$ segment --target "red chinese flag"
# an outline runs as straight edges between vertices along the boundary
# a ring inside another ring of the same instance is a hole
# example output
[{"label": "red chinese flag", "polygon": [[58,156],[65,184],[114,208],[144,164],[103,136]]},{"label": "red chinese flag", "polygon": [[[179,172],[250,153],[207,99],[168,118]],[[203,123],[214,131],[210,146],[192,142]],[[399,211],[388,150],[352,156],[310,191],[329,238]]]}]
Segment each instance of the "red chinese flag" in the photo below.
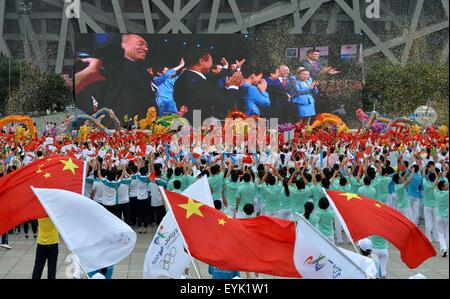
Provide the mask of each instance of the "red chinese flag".
[{"label": "red chinese flag", "polygon": [[348,193],[344,193],[336,191],[326,190],[327,194],[332,200],[347,226],[353,240],[359,240],[372,235],[377,235],[386,239],[400,250],[402,260],[409,268],[414,269],[427,259],[436,255],[436,251],[428,239],[417,226],[399,212],[382,203],[358,194]]},{"label": "red chinese flag", "polygon": [[82,192],[84,166],[84,162],[71,157],[57,156],[53,156],[40,159],[9,174],[4,177],[0,178],[0,235],[14,227],[26,221],[46,217],[48,216],[31,189],[31,185],[38,188],[53,188],[62,189],[78,193]]},{"label": "red chinese flag", "polygon": [[301,277],[295,267],[293,259],[295,238],[295,222],[265,216],[243,219],[234,219],[215,209],[180,194],[164,190],[173,212],[192,256],[210,265],[226,270],[253,272],[286,277]]},{"label": "red chinese flag", "polygon": [[153,183],[156,183],[156,176],[154,172],[151,172],[148,177]]}]

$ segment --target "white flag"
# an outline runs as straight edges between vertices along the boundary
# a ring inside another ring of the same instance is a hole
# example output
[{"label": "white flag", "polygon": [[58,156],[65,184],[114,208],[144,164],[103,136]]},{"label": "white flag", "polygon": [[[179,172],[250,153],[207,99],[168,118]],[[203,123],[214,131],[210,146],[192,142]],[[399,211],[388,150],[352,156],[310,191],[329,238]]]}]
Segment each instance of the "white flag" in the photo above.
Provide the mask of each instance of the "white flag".
[{"label": "white flag", "polygon": [[372,260],[366,257],[355,254],[353,255],[347,253],[347,251],[337,247],[327,239],[302,216],[299,216],[299,221],[297,225],[297,229],[294,253],[294,262],[297,270],[305,279],[367,279],[366,271],[360,268],[360,265],[369,265],[374,264]]},{"label": "white flag", "polygon": [[146,279],[156,278],[160,276],[165,276],[177,279],[184,273],[184,270],[190,265],[190,259],[188,255],[184,250],[183,241],[179,230],[175,222],[171,213],[167,213],[160,224],[156,233],[148,249],[144,263],[143,278]]},{"label": "white flag", "polygon": [[129,256],[134,248],[136,241],[136,234],[130,227],[117,217],[109,212],[99,204],[88,198],[76,193],[64,190],[56,189],[32,188],[44,208],[61,235],[70,250],[76,255],[81,266],[85,272],[90,272],[114,265]]},{"label": "white flag", "polygon": [[214,208],[214,203],[209,185],[207,176],[203,176],[194,183],[187,188],[182,194],[195,200],[202,203]]},{"label": "white flag", "polygon": [[[148,249],[144,263],[143,276],[144,279],[155,278],[162,276],[178,279],[184,272],[191,262],[187,253],[185,252],[183,239],[176,224],[173,214],[169,212],[164,217]],[[207,177],[204,176],[189,187],[182,194],[210,206],[213,207],[213,201],[208,182]]]}]

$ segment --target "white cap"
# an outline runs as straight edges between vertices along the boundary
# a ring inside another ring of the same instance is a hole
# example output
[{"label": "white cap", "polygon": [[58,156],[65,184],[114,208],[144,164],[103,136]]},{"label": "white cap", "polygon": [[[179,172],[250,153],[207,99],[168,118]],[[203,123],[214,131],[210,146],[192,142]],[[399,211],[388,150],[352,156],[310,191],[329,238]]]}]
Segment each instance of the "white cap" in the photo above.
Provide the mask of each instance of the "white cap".
[{"label": "white cap", "polygon": [[426,278],[423,274],[419,273],[413,276],[409,277],[409,279],[426,279]]},{"label": "white cap", "polygon": [[373,251],[373,247],[372,242],[370,239],[366,238],[358,241],[358,245],[360,248],[362,250],[366,252],[370,250],[371,251]]},{"label": "white cap", "polygon": [[97,273],[93,275],[90,279],[106,279],[105,276],[100,273]]}]

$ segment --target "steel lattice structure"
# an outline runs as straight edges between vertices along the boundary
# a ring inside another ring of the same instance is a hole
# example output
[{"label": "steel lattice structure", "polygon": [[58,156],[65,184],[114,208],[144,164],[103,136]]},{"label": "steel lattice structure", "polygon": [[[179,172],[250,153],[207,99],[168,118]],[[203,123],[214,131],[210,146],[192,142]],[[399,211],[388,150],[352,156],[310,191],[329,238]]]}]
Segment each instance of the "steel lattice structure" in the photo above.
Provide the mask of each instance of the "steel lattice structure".
[{"label": "steel lattice structure", "polygon": [[[191,0],[81,0],[80,18],[68,18],[65,12],[69,4],[62,0],[0,0],[0,51],[7,56],[32,61],[42,67],[60,73],[73,67],[74,37],[76,33],[102,32],[167,33],[220,33],[224,34],[237,33],[252,33],[261,25],[280,19],[291,23],[290,33],[331,33],[342,32],[361,34],[371,43],[363,52],[364,58],[380,54],[396,64],[404,64],[408,62],[413,44],[419,38],[436,39],[436,35],[445,36],[438,46],[432,43],[434,55],[439,55],[442,63],[448,62],[449,41],[448,37],[449,19],[449,0],[380,0],[380,19],[368,19],[365,12],[369,4],[367,0]],[[395,48],[400,48],[400,54],[393,52]]]}]

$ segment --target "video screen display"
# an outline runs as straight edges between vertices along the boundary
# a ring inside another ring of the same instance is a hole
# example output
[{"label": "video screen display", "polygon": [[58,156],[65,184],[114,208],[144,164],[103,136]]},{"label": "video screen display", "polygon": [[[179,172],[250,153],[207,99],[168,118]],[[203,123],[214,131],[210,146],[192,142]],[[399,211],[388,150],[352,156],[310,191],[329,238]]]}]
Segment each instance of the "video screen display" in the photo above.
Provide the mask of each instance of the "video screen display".
[{"label": "video screen display", "polygon": [[143,119],[150,107],[155,107],[158,116],[183,112],[185,118],[192,122],[192,110],[200,110],[202,119],[213,117],[223,120],[230,111],[238,110],[249,116],[257,116],[265,118],[278,118],[279,123],[294,122],[307,118],[314,120],[314,116],[320,113],[332,113],[339,116],[349,125],[357,122],[355,110],[360,107],[362,74],[361,39],[360,35],[323,35],[319,36],[305,35],[293,35],[287,43],[273,47],[262,38],[244,34],[224,35],[182,35],[101,33],[97,34],[77,34],[75,54],[75,105],[79,114],[92,114],[102,108],[111,108],[121,122],[134,118]]}]

